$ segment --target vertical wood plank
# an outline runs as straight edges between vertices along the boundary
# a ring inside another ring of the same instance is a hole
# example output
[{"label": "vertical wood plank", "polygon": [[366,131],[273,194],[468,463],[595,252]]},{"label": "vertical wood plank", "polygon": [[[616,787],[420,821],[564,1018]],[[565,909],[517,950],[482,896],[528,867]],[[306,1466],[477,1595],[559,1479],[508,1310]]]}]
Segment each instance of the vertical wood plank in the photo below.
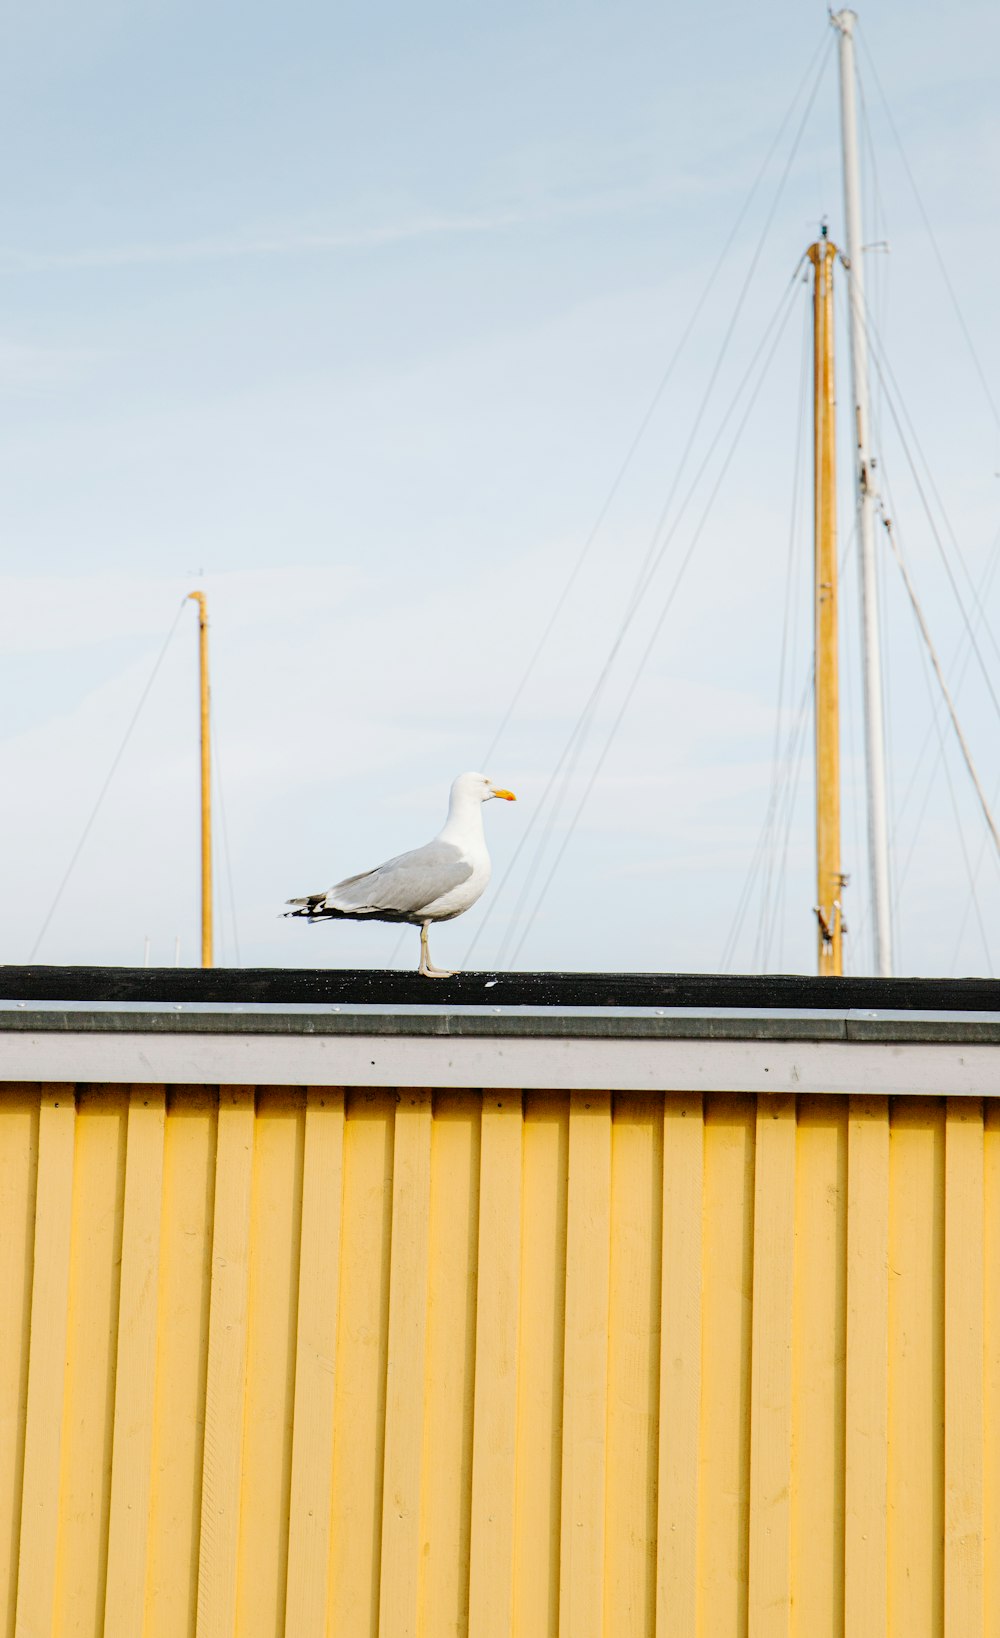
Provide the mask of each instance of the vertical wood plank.
[{"label": "vertical wood plank", "polygon": [[13,1638],[23,1469],[30,1328],[34,1222],[37,1181],[39,1087],[7,1085],[0,1096],[0,1310],[4,1318],[0,1328],[0,1603],[0,1635]]},{"label": "vertical wood plank", "polygon": [[570,1106],[563,1423],[561,1533],[560,1638],[599,1638],[603,1627],[603,1585],[605,1569],[605,1503],[610,1242],[611,1093],[575,1094]]},{"label": "vertical wood plank", "polygon": [[847,1211],[847,1099],[821,1095],[799,1097],[797,1115],[793,1358],[792,1587],[795,1630],[815,1638],[843,1638],[845,1627],[843,1597],[844,1565],[844,1441],[846,1304],[845,1287]]},{"label": "vertical wood plank", "polygon": [[890,1130],[888,1523],[888,1596],[891,1632],[910,1638],[939,1638],[943,1621],[944,1461],[944,1103],[924,1096],[893,1099]]},{"label": "vertical wood plank", "polygon": [[656,1638],[688,1638],[697,1631],[698,1542],[698,1466],[702,1345],[702,1227],[704,1167],[704,1114],[701,1096],[681,1095],[664,1099],[661,1330],[659,1373],[659,1433]]},{"label": "vertical wood plank", "polygon": [[705,1638],[745,1638],[747,1625],[754,1182],[756,1101],[752,1096],[712,1096],[705,1099],[701,1395],[698,1486],[698,1628]]},{"label": "vertical wood plank", "polygon": [[972,1638],[984,1631],[983,1443],[984,1439],[984,1251],[983,1109],[980,1100],[953,1098],[947,1101],[945,1143],[945,1404],[944,1631],[948,1638]]},{"label": "vertical wood plank", "polygon": [[570,1093],[528,1093],[524,1101],[521,1278],[521,1318],[518,1367],[514,1605],[513,1632],[520,1638],[551,1638],[558,1626],[561,1486],[561,1433],[563,1393],[568,1142]]},{"label": "vertical wood plank", "polygon": [[465,1634],[468,1620],[470,1522],[475,1361],[476,1261],[478,1243],[481,1093],[452,1091],[436,1105],[432,1126],[430,1231],[423,1466],[421,1632],[430,1635]]},{"label": "vertical wood plank", "polygon": [[310,1088],[306,1096],[301,1244],[297,1325],[291,1492],[285,1626],[288,1637],[324,1638],[326,1630],[333,1463],[334,1418],[343,1181],[344,1095],[341,1089]]},{"label": "vertical wood plank", "polygon": [[212,1269],[207,1370],[198,1592],[197,1638],[227,1638],[235,1632],[239,1535],[239,1501],[246,1369],[250,1218],[255,1109],[253,1088],[220,1088],[212,1244]]},{"label": "vertical wood plank", "polygon": [[193,1638],[197,1619],[198,1559],[204,1441],[204,1413],[212,1272],[212,1232],[218,1109],[217,1092],[207,1087],[188,1086],[168,1092],[164,1140],[157,1359],[152,1462],[153,1469],[147,1565],[147,1605],[144,1638]]},{"label": "vertical wood plank", "polygon": [[75,1100],[72,1086],[48,1084],[42,1087],[39,1120],[35,1234],[24,1460],[15,1629],[19,1635],[52,1633],[58,1517],[63,1391],[66,1353],[74,1150]]},{"label": "vertical wood plank", "polygon": [[424,1427],[432,1104],[430,1090],[401,1091],[395,1119],[385,1430],[379,1618],[379,1638],[416,1638],[420,1577],[421,1478]]},{"label": "vertical wood plank", "polygon": [[295,1344],[301,1215],[305,1094],[301,1088],[257,1087],[251,1200],[245,1389],[240,1477],[236,1626],[240,1638],[273,1638],[282,1626],[287,1578],[287,1550],[293,1430]]},{"label": "vertical wood plank", "polygon": [[654,1631],[656,1615],[658,1423],[660,1362],[662,1209],[664,1174],[663,1147],[664,1133],[663,1100],[640,1094],[618,1094],[614,1103],[612,1142],[609,1323],[608,1348],[606,1530],[603,1631],[619,1638],[645,1638]]},{"label": "vertical wood plank", "polygon": [[748,1624],[749,1638],[776,1638],[789,1632],[791,1613],[790,1506],[792,1409],[792,1355],[796,1120],[795,1097],[762,1095],[757,1100],[754,1213]]},{"label": "vertical wood plank", "polygon": [[990,1098],[984,1102],[984,1526],[985,1548],[984,1579],[984,1631],[989,1634],[1000,1632],[1000,1099]]},{"label": "vertical wood plank", "polygon": [[520,1281],[522,1173],[522,1094],[486,1092],[483,1097],[480,1188],[470,1563],[469,1638],[510,1638],[513,1586],[516,1425]]},{"label": "vertical wood plank", "polygon": [[114,1398],[124,1206],[128,1094],[119,1083],[78,1087],[76,1116],[66,1359],[63,1393],[59,1523],[54,1630],[78,1638],[103,1638],[114,1421]]},{"label": "vertical wood plank", "polygon": [[143,1630],[150,1499],[162,1191],[165,1094],[163,1087],[132,1087],[127,1118],[126,1163],[119,1311],[105,1617],[105,1631],[140,1634]]},{"label": "vertical wood plank", "polygon": [[378,1622],[386,1364],[387,1352],[394,1124],[396,1105],[394,1093],[354,1090],[346,1094],[341,1274],[336,1369],[329,1634],[358,1638],[376,1638]]},{"label": "vertical wood plank", "polygon": [[848,1100],[847,1345],[845,1411],[845,1531],[844,1564],[845,1630],[862,1638],[885,1638],[887,1629],[888,1337],[889,1274],[889,1114],[887,1098],[854,1096]]}]

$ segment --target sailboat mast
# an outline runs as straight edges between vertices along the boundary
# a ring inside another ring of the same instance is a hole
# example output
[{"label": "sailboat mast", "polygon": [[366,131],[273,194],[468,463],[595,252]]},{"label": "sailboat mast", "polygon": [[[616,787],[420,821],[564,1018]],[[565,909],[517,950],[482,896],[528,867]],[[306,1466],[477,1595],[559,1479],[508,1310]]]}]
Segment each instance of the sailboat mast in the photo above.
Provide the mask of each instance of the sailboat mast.
[{"label": "sailboat mast", "polygon": [[874,531],[876,492],[870,447],[869,379],[855,87],[854,36],[857,14],[848,8],[830,16],[838,32],[844,197],[849,298],[851,371],[856,449],[856,478],[861,604],[869,859],[877,972],[883,977],[893,974],[890,916],[889,858],[882,683]]},{"label": "sailboat mast", "polygon": [[201,591],[194,591],[188,597],[198,603],[199,617],[200,748],[201,776],[201,963],[203,968],[213,967],[212,867],[211,822],[210,703],[208,661],[208,624],[206,595]]},{"label": "sailboat mast", "polygon": [[818,969],[820,975],[840,975],[843,970],[842,876],[840,854],[840,763],[835,432],[835,394],[833,338],[833,268],[838,250],[824,235],[806,252],[814,268],[814,611],[815,633],[815,734]]}]

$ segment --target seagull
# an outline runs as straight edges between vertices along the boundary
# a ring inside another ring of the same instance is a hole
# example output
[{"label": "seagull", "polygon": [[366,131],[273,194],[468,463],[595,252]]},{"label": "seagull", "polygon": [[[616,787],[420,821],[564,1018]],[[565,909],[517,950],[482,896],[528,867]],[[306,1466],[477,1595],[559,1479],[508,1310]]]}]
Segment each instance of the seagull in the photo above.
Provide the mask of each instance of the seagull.
[{"label": "seagull", "polygon": [[496,786],[483,774],[470,772],[459,775],[452,783],[447,821],[437,836],[423,847],[401,854],[370,870],[344,879],[328,890],[287,901],[293,908],[286,915],[304,917],[311,922],[326,919],[376,920],[420,925],[421,954],[418,972],[429,979],[455,976],[452,971],[436,968],[431,961],[427,939],[430,923],[452,919],[469,909],[480,897],[490,880],[491,865],[485,842],[482,805],[492,799],[517,800],[511,791]]}]

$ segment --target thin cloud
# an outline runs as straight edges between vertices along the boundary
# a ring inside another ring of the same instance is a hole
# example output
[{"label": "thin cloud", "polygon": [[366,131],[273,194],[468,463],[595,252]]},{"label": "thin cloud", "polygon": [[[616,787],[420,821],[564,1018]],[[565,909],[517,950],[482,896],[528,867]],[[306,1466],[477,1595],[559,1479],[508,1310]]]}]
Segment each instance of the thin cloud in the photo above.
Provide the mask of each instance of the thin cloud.
[{"label": "thin cloud", "polygon": [[0,337],[0,387],[17,390],[32,390],[63,386],[80,378],[99,356],[95,352],[79,348],[63,349],[26,344]]},{"label": "thin cloud", "polygon": [[0,250],[0,272],[17,273],[48,270],[196,264],[233,260],[298,256],[321,253],[365,252],[430,238],[488,235],[557,220],[647,208],[662,202],[667,193],[688,192],[697,185],[692,181],[680,181],[668,190],[657,189],[655,193],[613,192],[523,208],[452,214],[429,214],[410,219],[336,231],[291,231],[259,236],[232,236],[155,244],[137,244],[50,251]]}]

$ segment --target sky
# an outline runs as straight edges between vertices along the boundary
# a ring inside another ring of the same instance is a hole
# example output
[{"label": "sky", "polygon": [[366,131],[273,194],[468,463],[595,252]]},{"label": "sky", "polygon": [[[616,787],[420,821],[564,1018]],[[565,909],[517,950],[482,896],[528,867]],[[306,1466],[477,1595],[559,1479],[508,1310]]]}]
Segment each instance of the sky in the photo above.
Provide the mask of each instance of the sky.
[{"label": "sky", "polygon": [[[442,824],[452,777],[478,767],[519,797],[485,810],[494,881],[476,909],[433,934],[438,964],[596,970],[814,970],[811,732],[811,519],[803,380],[808,300],[800,259],[824,220],[843,237],[834,34],[821,5],[510,4],[505,7],[216,3],[39,0],[0,21],[0,72],[7,139],[0,147],[0,614],[5,962],[192,963],[198,960],[198,755],[196,586],[209,596],[216,765],[217,962],[224,965],[415,966],[415,930],[285,921],[282,904],[429,839]],[[996,305],[1000,12],[974,0],[941,9],[884,0],[861,10],[866,269],[879,358],[874,410],[882,484],[984,787],[999,783],[1000,326]],[[880,531],[897,972],[994,973],[1000,960],[1000,866]],[[842,746],[848,971],[871,971],[850,449],[840,446]],[[839,275],[838,391],[849,398],[843,273]],[[658,565],[631,614],[633,591],[649,553]]]}]

